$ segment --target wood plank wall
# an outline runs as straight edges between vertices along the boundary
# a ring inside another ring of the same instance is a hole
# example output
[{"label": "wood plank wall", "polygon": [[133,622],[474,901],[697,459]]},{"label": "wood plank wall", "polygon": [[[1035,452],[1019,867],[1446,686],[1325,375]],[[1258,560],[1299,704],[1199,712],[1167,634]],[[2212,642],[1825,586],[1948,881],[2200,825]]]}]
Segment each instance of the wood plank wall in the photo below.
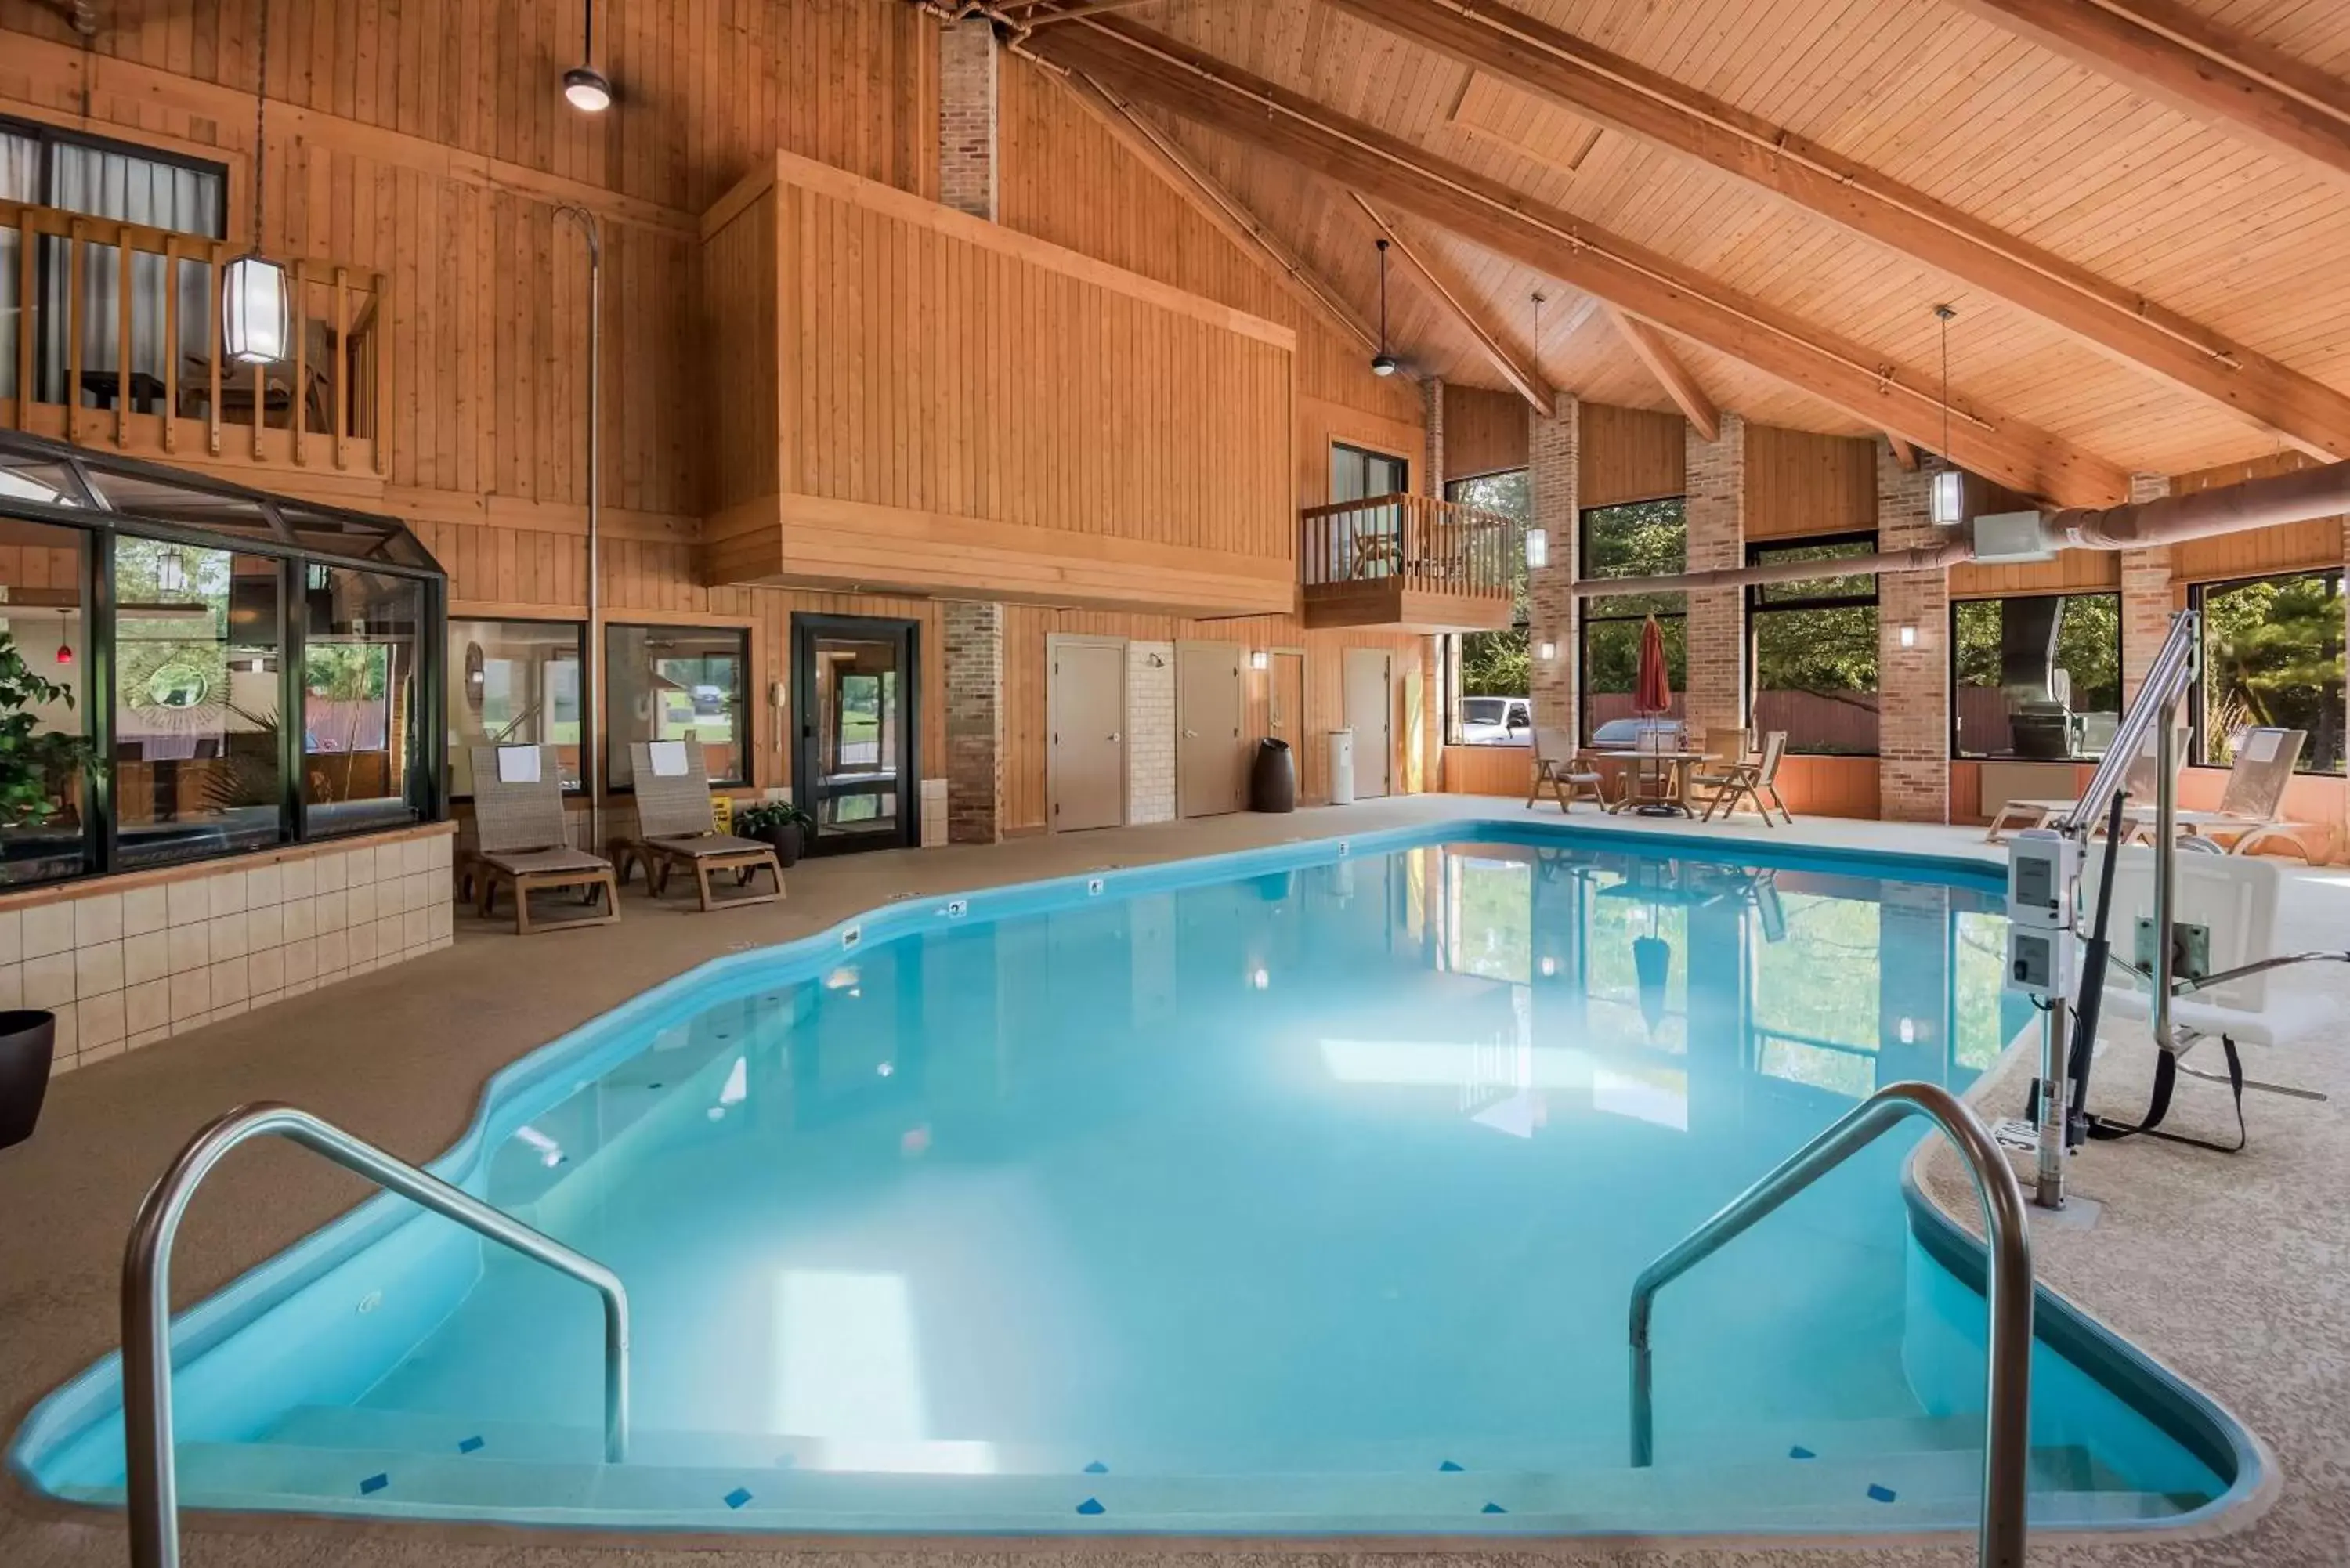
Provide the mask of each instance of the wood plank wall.
[{"label": "wood plank wall", "polygon": [[1447,382],[1443,389],[1444,404],[1443,434],[1445,477],[1447,482],[1523,468],[1528,466],[1531,410],[1525,400],[1513,393]]},{"label": "wood plank wall", "polygon": [[1686,421],[1678,414],[1586,402],[1579,410],[1578,504],[1586,508],[1680,495],[1686,488]]},{"label": "wood plank wall", "polygon": [[1746,426],[1744,538],[1749,542],[1873,531],[1877,528],[1876,447],[1874,441],[1800,431],[1749,422]]}]

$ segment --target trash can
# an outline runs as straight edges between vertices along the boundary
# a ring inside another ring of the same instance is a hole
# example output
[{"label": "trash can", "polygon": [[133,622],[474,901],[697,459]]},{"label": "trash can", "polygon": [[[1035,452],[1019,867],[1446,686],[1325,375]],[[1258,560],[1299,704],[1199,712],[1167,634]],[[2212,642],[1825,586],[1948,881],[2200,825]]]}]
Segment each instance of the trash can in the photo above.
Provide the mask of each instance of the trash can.
[{"label": "trash can", "polygon": [[1296,776],[1295,762],[1287,742],[1276,738],[1261,739],[1253,759],[1250,784],[1250,809],[1254,812],[1277,814],[1294,812],[1296,802]]},{"label": "trash can", "polygon": [[1354,733],[1349,729],[1329,732],[1327,738],[1329,753],[1330,801],[1332,805],[1353,805],[1355,798],[1355,784],[1353,753]]}]

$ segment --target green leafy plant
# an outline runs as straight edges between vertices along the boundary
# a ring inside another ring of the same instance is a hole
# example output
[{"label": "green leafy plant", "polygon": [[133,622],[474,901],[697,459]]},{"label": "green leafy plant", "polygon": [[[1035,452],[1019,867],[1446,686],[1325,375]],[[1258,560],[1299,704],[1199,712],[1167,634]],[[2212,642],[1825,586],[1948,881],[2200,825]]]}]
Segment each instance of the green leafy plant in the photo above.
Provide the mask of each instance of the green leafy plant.
[{"label": "green leafy plant", "polygon": [[748,836],[759,836],[787,826],[806,827],[812,825],[812,820],[805,811],[791,801],[764,801],[743,807],[735,814],[734,820],[738,831]]},{"label": "green leafy plant", "polygon": [[17,827],[44,826],[61,814],[80,772],[93,754],[88,740],[77,733],[39,730],[40,717],[33,709],[56,704],[74,706],[73,691],[36,673],[22,657],[11,634],[0,629],[0,826]]}]

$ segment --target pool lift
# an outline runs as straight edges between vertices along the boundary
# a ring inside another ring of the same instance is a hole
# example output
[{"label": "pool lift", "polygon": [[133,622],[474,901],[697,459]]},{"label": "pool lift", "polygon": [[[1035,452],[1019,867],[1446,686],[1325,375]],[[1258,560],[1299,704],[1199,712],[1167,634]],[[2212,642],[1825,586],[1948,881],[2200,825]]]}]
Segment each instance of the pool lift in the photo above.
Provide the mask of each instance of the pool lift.
[{"label": "pool lift", "polygon": [[[2009,841],[2007,989],[2029,996],[2043,1016],[2042,1062],[2026,1112],[2034,1132],[2034,1206],[2052,1210],[2065,1207],[2065,1157],[2089,1139],[2147,1135],[2231,1153],[2241,1148],[2155,1130],[2166,1114],[2178,1072],[2230,1084],[2241,1128],[2241,1096],[2248,1087],[2307,1097],[2305,1091],[2245,1080],[2235,1041],[2220,1035],[2228,1067],[2224,1078],[2184,1065],[2183,1057],[2205,1034],[2173,1024],[2172,1003],[2182,993],[2209,990],[2253,972],[2306,961],[2350,961],[2350,953],[2327,951],[2261,958],[2222,971],[2209,972],[2210,929],[2177,919],[2176,857],[2183,848],[2217,853],[2208,840],[2181,840],[2177,830],[2178,719],[2199,674],[2199,616],[2189,609],[2176,614],[2136,699],[2120,722],[2086,790],[2052,826],[2018,834]],[[2149,984],[2148,1023],[2158,1055],[2149,1109],[2135,1125],[2092,1116],[2085,1106],[2107,970],[2116,961]],[[2157,762],[2150,919],[2139,921],[2136,963],[2113,959],[2108,938],[2117,864],[2126,835],[2130,761],[2150,744]],[[2083,858],[2089,835],[2101,825],[2107,833],[2085,937],[2075,929]]]}]

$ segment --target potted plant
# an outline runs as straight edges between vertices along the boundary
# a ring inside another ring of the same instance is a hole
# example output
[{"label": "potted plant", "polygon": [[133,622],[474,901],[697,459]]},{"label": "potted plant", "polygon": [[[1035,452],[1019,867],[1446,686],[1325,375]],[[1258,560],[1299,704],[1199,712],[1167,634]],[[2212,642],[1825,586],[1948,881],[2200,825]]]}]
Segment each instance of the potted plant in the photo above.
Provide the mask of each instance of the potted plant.
[{"label": "potted plant", "polygon": [[790,801],[764,801],[746,806],[735,815],[736,830],[743,836],[767,843],[775,849],[780,865],[787,868],[795,865],[803,852],[805,836],[814,824],[806,812]]},{"label": "potted plant", "polygon": [[[72,812],[81,777],[92,753],[87,739],[76,733],[40,730],[40,707],[74,705],[70,690],[35,672],[23,658],[9,632],[0,629],[0,830],[37,829]],[[54,1050],[55,1015],[40,1010],[0,1011],[0,1148],[25,1140],[33,1132],[45,1096]]]}]

